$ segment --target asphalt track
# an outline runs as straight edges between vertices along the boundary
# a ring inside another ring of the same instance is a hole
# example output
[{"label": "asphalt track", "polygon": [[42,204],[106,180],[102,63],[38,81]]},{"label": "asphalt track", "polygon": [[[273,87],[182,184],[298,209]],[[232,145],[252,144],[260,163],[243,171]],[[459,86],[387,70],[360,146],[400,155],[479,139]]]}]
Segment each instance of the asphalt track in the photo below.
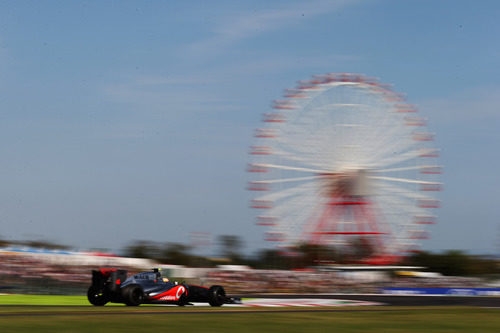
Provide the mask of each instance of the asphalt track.
[{"label": "asphalt track", "polygon": [[236,295],[236,297],[259,298],[264,298],[301,299],[305,298],[350,300],[372,302],[381,303],[386,306],[468,306],[491,307],[500,307],[500,297],[492,296],[462,296],[420,295],[399,295],[365,294],[302,294],[298,295],[282,294],[256,294],[254,295]]}]

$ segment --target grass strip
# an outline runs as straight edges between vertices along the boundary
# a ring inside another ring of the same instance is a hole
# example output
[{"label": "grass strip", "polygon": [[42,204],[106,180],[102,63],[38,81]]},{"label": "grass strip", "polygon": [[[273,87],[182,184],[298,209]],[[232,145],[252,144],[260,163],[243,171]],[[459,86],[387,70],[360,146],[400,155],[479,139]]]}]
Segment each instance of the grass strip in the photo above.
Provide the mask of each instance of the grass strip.
[{"label": "grass strip", "polygon": [[[58,315],[63,307],[45,307],[44,316],[30,316],[31,309],[37,307],[25,307],[21,316],[0,317],[0,327],[3,332],[133,332],[148,330],[182,330],[182,332],[253,332],[259,331],[268,332],[322,332],[328,331],[349,332],[363,332],[370,331],[395,332],[498,332],[500,328],[500,309],[485,309],[474,307],[446,307],[398,308],[386,310],[368,309],[359,312],[351,307],[345,311],[323,312],[269,312],[252,309],[246,309],[232,313],[218,313],[221,309],[210,309],[205,313],[192,312],[196,308],[185,308],[180,311],[172,311],[172,307],[157,307],[167,315],[146,313],[153,308],[134,308],[134,311],[145,312],[140,315],[126,313],[131,309],[126,307],[92,308],[85,315],[77,314]],[[105,315],[109,311],[116,315]]]}]

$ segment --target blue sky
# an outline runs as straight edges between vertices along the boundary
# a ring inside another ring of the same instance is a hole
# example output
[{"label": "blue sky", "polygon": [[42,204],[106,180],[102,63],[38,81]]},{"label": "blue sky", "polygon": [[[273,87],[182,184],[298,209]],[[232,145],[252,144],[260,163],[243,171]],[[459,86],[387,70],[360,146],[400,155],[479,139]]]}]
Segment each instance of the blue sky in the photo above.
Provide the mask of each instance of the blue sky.
[{"label": "blue sky", "polygon": [[249,175],[245,172],[254,129],[260,127],[261,113],[269,112],[271,101],[280,97],[284,88],[293,88],[297,80],[308,79],[311,75],[332,72],[364,73],[394,85],[395,90],[406,93],[410,103],[416,104],[436,136],[436,145],[443,151],[439,162],[445,166],[438,224],[430,228],[432,238],[421,245],[428,250],[460,249],[471,252],[492,253],[500,252],[500,176],[500,155],[497,148],[500,143],[500,42],[500,4],[495,1],[445,1],[336,0],[330,1],[64,1],[4,1],[0,3],[0,171],[0,236],[6,239],[44,239],[80,247],[119,249],[136,238],[157,241],[189,242],[190,231],[242,235],[248,251],[267,246],[262,239],[263,229],[254,225],[255,212],[248,207],[251,194],[245,190]]}]

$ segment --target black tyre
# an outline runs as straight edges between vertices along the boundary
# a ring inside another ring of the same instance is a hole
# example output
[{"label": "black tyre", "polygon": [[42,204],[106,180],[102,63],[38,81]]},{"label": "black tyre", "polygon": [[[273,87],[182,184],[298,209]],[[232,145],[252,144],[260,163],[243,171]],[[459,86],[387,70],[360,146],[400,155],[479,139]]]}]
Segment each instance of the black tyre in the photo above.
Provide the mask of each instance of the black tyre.
[{"label": "black tyre", "polygon": [[225,291],[223,287],[215,285],[216,286],[211,286],[209,290],[209,303],[211,306],[218,307],[222,306],[226,301],[226,296]]},{"label": "black tyre", "polygon": [[107,303],[109,302],[109,298],[107,294],[102,290],[99,288],[94,286],[90,286],[88,290],[87,295],[89,302],[95,306],[103,306]]},{"label": "black tyre", "polygon": [[124,301],[127,306],[138,306],[144,302],[144,294],[142,288],[138,285],[134,284],[125,287],[122,292],[122,294]]}]

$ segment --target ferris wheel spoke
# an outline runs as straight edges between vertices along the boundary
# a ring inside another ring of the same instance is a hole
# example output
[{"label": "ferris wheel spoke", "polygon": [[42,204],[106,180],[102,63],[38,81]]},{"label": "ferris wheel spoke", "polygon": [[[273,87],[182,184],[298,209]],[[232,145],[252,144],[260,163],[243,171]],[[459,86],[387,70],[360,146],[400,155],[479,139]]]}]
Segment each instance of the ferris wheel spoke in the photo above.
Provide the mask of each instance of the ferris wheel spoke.
[{"label": "ferris wheel spoke", "polygon": [[306,183],[296,186],[290,187],[276,191],[257,197],[256,200],[263,201],[273,201],[284,200],[284,199],[305,194],[306,193],[313,193],[315,186],[310,183]]},{"label": "ferris wheel spoke", "polygon": [[403,167],[399,168],[383,169],[374,170],[370,171],[373,173],[377,173],[396,172],[401,171],[420,170],[427,170],[425,169],[433,170],[433,169],[437,170],[443,167],[436,165],[416,165],[418,166]]},{"label": "ferris wheel spoke", "polygon": [[[404,154],[413,150],[418,146],[415,141],[409,139],[409,138],[394,140],[395,137],[404,137],[409,134],[406,130],[398,132],[392,132],[389,128],[389,131],[384,133],[380,134],[381,139],[376,139],[376,137],[371,138],[365,143],[370,147],[373,152],[372,156],[372,160],[380,162],[384,162],[384,160],[386,164],[392,163],[389,161],[395,157],[403,158],[402,162],[406,158],[413,159],[415,155],[410,154],[407,156]],[[397,155],[395,156],[395,152]]]},{"label": "ferris wheel spoke", "polygon": [[[390,211],[393,213],[388,214],[387,217],[394,216],[399,216],[403,217],[403,218],[409,214],[413,216],[425,213],[426,211],[425,209],[414,206],[414,201],[408,199],[404,197],[393,197],[381,198],[377,199],[380,206],[387,207],[386,211]],[[399,224],[401,219],[395,219],[395,222]]]},{"label": "ferris wheel spoke", "polygon": [[427,181],[413,179],[399,178],[394,177],[374,176],[368,176],[368,178],[387,181],[405,183],[413,184],[430,185],[442,185],[442,183]]},{"label": "ferris wheel spoke", "polygon": [[397,156],[395,156],[382,160],[379,164],[379,166],[383,166],[385,167],[408,161],[413,160],[419,157],[421,153],[421,149],[416,149],[407,151]]},{"label": "ferris wheel spoke", "polygon": [[[391,165],[396,163],[403,162],[414,159],[416,156],[412,149],[416,146],[415,143],[409,140],[403,140],[399,143],[391,142],[387,142],[381,147],[373,147],[374,154],[370,157],[377,164],[383,163],[386,165]],[[399,155],[395,156],[395,151]],[[395,162],[390,162],[395,159]]]},{"label": "ferris wheel spoke", "polygon": [[273,230],[282,233],[287,233],[295,235],[294,237],[298,237],[302,233],[303,229],[303,220],[308,218],[309,215],[311,215],[313,205],[312,202],[305,203],[300,197],[296,197],[291,199],[287,201],[287,205],[281,205],[276,207],[271,210],[272,216],[277,216],[280,222],[272,227]]},{"label": "ferris wheel spoke", "polygon": [[391,184],[385,183],[378,186],[378,194],[374,200],[382,207],[386,207],[384,211],[392,213],[387,213],[389,224],[395,224],[404,229],[409,225],[413,226],[415,221],[412,220],[402,226],[400,221],[403,221],[409,217],[424,216],[433,215],[429,213],[428,209],[414,203],[424,200],[430,200],[433,198],[425,195],[420,192],[411,191],[407,188],[399,186],[405,184]]},{"label": "ferris wheel spoke", "polygon": [[[374,120],[372,120],[378,124],[373,135],[378,139],[376,140],[369,139],[371,140],[367,143],[373,146],[374,152],[379,153],[383,156],[388,152],[392,153],[395,151],[403,151],[407,149],[407,147],[414,145],[415,143],[412,139],[411,133],[414,131],[413,127],[401,125],[405,118],[393,111],[385,112],[382,113],[386,115],[382,122]],[[402,138],[406,138],[406,140],[394,140],[395,137]]]},{"label": "ferris wheel spoke", "polygon": [[330,112],[331,112],[332,108],[343,108],[341,107],[347,108],[351,108],[355,107],[357,111],[362,110],[366,110],[370,106],[369,105],[358,103],[327,103],[329,104],[320,105],[322,106],[318,108],[319,111]]},{"label": "ferris wheel spoke", "polygon": [[253,163],[252,165],[257,167],[273,169],[285,170],[294,171],[305,172],[318,174],[322,173],[326,173],[329,171],[325,170],[313,169],[307,168],[297,167],[282,165],[273,164],[257,163]]},{"label": "ferris wheel spoke", "polygon": [[[307,149],[307,148],[291,150],[287,150],[283,148],[279,149],[275,149],[273,157],[281,160],[285,160],[290,163],[296,163],[302,165],[306,165],[314,167],[322,167],[321,163],[318,163],[315,159],[316,155],[313,155],[313,152]],[[317,171],[323,172],[325,171],[318,170]]]},{"label": "ferris wheel spoke", "polygon": [[257,181],[253,181],[252,183],[257,185],[260,184],[277,184],[282,183],[299,182],[309,180],[315,180],[322,177],[321,175],[316,175],[314,176],[302,177],[290,178],[286,178],[276,179]]},{"label": "ferris wheel spoke", "polygon": [[411,201],[420,200],[432,200],[433,197],[426,195],[419,191],[414,191],[407,188],[398,186],[395,184],[391,184],[384,182],[383,184],[379,184],[377,187],[379,194],[377,197],[387,197],[392,199],[397,198],[401,199],[406,198]]}]

